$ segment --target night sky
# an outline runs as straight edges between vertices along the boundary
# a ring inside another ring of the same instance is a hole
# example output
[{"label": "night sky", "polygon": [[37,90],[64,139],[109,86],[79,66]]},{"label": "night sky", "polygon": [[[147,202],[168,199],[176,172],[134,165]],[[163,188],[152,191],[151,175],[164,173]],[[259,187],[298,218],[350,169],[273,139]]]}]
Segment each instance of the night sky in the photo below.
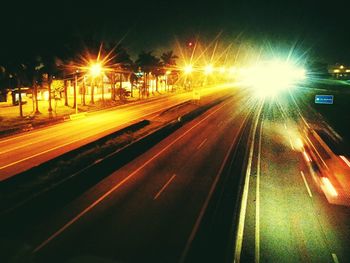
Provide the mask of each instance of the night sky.
[{"label": "night sky", "polygon": [[243,0],[219,1],[134,1],[130,0],[118,1],[75,1],[71,3],[67,1],[49,1],[43,2],[27,1],[23,2],[14,0],[7,4],[2,1],[1,6],[1,59],[19,58],[45,52],[59,55],[67,46],[77,42],[89,43],[93,41],[122,41],[123,45],[134,55],[143,50],[155,50],[172,46],[175,38],[184,41],[198,35],[202,38],[214,38],[220,31],[223,41],[229,42],[239,35],[241,40],[248,39],[258,45],[264,41],[269,41],[273,44],[283,42],[292,45],[296,43],[317,58],[331,63],[338,62],[350,62],[350,22],[348,18],[349,7],[345,1],[302,1],[298,0],[272,1]]}]

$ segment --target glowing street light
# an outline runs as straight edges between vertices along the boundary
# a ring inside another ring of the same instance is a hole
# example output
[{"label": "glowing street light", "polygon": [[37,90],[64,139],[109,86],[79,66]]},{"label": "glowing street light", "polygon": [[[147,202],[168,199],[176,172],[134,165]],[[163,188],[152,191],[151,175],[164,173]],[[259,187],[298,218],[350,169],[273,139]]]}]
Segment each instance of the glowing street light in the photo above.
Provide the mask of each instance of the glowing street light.
[{"label": "glowing street light", "polygon": [[207,75],[211,74],[213,71],[213,66],[211,65],[207,65],[204,69],[204,73]]},{"label": "glowing street light", "polygon": [[192,65],[187,65],[186,67],[185,65],[184,72],[186,74],[190,74],[193,70],[193,69]]},{"label": "glowing street light", "polygon": [[297,66],[291,63],[280,61],[268,61],[260,63],[242,72],[243,79],[244,77],[244,82],[253,88],[256,95],[260,97],[264,97],[268,96],[273,97],[284,91],[294,88],[296,84],[306,78],[306,74],[304,69]]},{"label": "glowing street light", "polygon": [[99,63],[94,63],[90,65],[89,71],[91,76],[96,77],[100,76],[102,72],[102,65]]}]

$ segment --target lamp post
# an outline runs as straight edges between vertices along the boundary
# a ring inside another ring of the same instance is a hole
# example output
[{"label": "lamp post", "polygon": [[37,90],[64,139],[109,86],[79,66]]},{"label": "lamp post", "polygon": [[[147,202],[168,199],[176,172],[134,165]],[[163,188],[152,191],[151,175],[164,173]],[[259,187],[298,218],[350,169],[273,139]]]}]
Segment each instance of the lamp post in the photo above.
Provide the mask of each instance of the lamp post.
[{"label": "lamp post", "polygon": [[[103,69],[101,64],[97,62],[93,62],[95,63],[90,64],[89,69],[89,73],[92,79],[92,83],[94,83],[96,78],[100,76],[102,73]],[[94,87],[92,85],[91,98],[93,104],[93,91]],[[103,88],[103,77],[102,79],[102,90]]]},{"label": "lamp post", "polygon": [[78,105],[77,101],[78,95],[77,97],[78,91],[77,93],[78,87],[78,79],[77,75],[79,72],[79,70],[76,70],[75,75],[74,85],[75,89],[74,88],[75,96],[75,100],[74,105],[75,103],[75,112],[77,115],[78,111]]}]

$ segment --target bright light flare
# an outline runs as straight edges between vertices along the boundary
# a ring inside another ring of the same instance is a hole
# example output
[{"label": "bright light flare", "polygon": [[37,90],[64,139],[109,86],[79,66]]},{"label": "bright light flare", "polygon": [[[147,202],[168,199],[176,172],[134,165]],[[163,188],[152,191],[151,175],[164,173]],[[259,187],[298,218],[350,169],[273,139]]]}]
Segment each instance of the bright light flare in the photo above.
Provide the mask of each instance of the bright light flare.
[{"label": "bright light flare", "polygon": [[184,67],[184,73],[186,74],[190,74],[193,70],[193,66],[192,65],[188,65]]},{"label": "bright light flare", "polygon": [[101,75],[103,69],[101,64],[99,63],[94,63],[90,65],[89,71],[91,76],[96,77]]},{"label": "bright light flare", "polygon": [[243,78],[243,82],[254,89],[255,94],[260,97],[264,97],[268,96],[273,97],[284,91],[294,88],[296,84],[300,81],[305,79],[306,75],[305,70],[291,63],[279,61],[275,60],[276,61],[270,61],[259,63],[252,67],[248,68],[241,73]]},{"label": "bright light flare", "polygon": [[212,65],[208,65],[204,68],[204,72],[207,76],[208,75],[214,72],[212,71],[214,70]]},{"label": "bright light flare", "polygon": [[338,196],[338,194],[336,190],[330,181],[327,177],[322,177],[321,179],[324,187],[324,191],[325,189],[330,195],[334,197]]}]

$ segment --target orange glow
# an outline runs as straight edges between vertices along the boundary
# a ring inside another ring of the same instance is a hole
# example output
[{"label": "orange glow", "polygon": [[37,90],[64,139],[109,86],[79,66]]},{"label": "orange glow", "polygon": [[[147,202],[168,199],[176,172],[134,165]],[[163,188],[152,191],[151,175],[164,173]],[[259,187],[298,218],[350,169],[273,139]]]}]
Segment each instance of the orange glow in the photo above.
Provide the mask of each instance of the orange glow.
[{"label": "orange glow", "polygon": [[322,177],[321,179],[323,184],[325,188],[326,191],[327,189],[327,193],[328,193],[333,196],[338,196],[338,194],[336,190],[327,177]]}]

